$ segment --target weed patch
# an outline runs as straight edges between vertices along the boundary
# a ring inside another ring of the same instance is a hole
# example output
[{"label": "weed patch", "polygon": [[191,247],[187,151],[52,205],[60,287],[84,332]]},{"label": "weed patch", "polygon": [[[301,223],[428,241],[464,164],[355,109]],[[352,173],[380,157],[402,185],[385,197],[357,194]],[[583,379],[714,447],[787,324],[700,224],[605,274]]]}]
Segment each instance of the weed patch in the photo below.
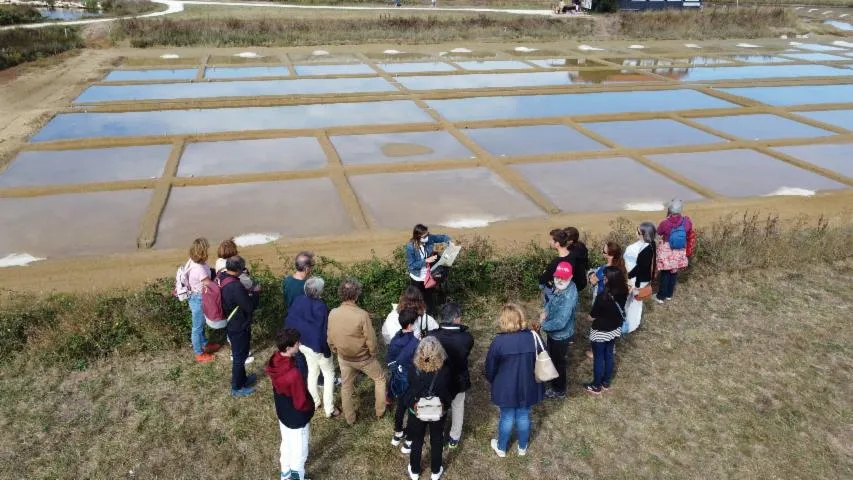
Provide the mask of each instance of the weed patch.
[{"label": "weed patch", "polygon": [[70,27],[62,27],[58,26],[37,29],[19,28],[8,30],[0,31],[0,70],[25,62],[54,55],[77,48],[83,47],[83,42],[78,29]]}]

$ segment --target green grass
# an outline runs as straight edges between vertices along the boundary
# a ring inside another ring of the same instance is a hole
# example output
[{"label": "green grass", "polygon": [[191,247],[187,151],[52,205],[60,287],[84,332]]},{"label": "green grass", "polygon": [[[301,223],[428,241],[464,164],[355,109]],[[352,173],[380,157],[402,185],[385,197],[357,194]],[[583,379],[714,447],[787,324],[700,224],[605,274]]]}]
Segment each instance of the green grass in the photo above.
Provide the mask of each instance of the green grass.
[{"label": "green grass", "polygon": [[42,21],[42,17],[38,10],[30,6],[24,5],[0,4],[0,26],[32,23],[36,23]]},{"label": "green grass", "polygon": [[22,28],[0,31],[0,70],[25,62],[39,59],[77,48],[83,47],[84,43],[76,27],[53,27],[34,29]]}]

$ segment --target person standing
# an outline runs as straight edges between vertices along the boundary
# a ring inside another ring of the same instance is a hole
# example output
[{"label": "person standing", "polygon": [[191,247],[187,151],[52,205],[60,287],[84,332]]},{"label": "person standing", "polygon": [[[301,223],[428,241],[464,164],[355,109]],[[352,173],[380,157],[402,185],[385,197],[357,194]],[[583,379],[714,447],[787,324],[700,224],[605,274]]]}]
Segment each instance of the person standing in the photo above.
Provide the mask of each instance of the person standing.
[{"label": "person standing", "polygon": [[589,257],[588,250],[585,244],[579,240],[580,236],[579,230],[575,227],[570,226],[565,228],[564,230],[568,236],[568,249],[569,251],[568,260],[573,269],[573,276],[572,280],[576,287],[578,293],[582,292],[585,288],[587,284],[587,280],[586,273],[589,268]]},{"label": "person standing", "polygon": [[440,309],[442,322],[438,330],[431,331],[428,335],[436,338],[441,344],[447,354],[447,364],[450,370],[452,399],[451,406],[451,425],[447,441],[447,445],[450,450],[458,447],[461,437],[463,427],[466,393],[471,387],[469,368],[469,357],[474,345],[474,340],[466,325],[462,325],[462,308],[456,303],[451,302],[446,304]]},{"label": "person standing", "polygon": [[428,312],[434,313],[433,295],[432,288],[426,288],[425,283],[429,269],[438,258],[434,251],[436,244],[447,243],[452,240],[449,236],[441,234],[430,234],[426,225],[418,224],[413,227],[412,237],[406,245],[406,255],[407,267],[410,278],[411,284],[420,290],[424,298]]},{"label": "person standing", "polygon": [[215,360],[214,354],[221,348],[219,344],[209,344],[205,335],[205,318],[202,308],[202,294],[205,283],[211,281],[211,269],[207,263],[208,259],[209,243],[206,238],[196,238],[189,250],[189,259],[185,267],[187,282],[190,291],[188,301],[191,314],[191,340],[196,362],[205,363]]},{"label": "person standing", "polygon": [[[408,432],[411,437],[411,450],[408,471],[410,479],[415,480],[419,479],[422,468],[421,463],[423,445],[427,429],[430,436],[431,480],[439,480],[444,472],[442,463],[443,443],[443,434],[447,408],[451,405],[452,395],[450,388],[451,378],[450,370],[446,364],[447,355],[437,338],[427,337],[418,344],[413,360],[414,368],[409,369],[408,378],[409,387],[404,400],[409,409],[409,421]],[[422,414],[418,405],[422,399],[434,399],[437,397],[442,408],[436,418],[428,418]]]},{"label": "person standing", "polygon": [[290,308],[297,297],[304,295],[304,286],[307,279],[310,275],[314,266],[314,253],[302,250],[295,258],[295,266],[296,272],[289,276],[285,277],[282,284],[282,290],[286,307]]},{"label": "person standing", "polygon": [[640,288],[648,286],[653,280],[656,261],[656,247],[655,243],[656,227],[650,222],[642,222],[637,229],[637,240],[626,248],[624,255],[625,266],[628,272],[630,292],[625,311],[627,322],[623,334],[632,332],[640,326],[643,309],[643,300],[636,298]]},{"label": "person standing", "polygon": [[592,394],[599,395],[604,389],[609,391],[615,362],[614,355],[615,341],[620,336],[625,317],[625,307],[628,297],[627,280],[623,271],[615,266],[607,266],[604,271],[603,292],[597,296],[590,313],[592,321],[590,332],[590,340],[593,357],[594,375],[593,381],[584,385],[585,391]]},{"label": "person standing", "polygon": [[[217,253],[218,257],[215,263],[214,269],[217,276],[222,272],[226,270],[227,259],[239,255],[236,243],[233,238],[222,241],[219,246]],[[247,269],[239,276],[240,283],[246,288],[250,295],[258,295],[261,289],[259,284],[255,283]],[[252,352],[250,351],[244,364],[248,365],[254,362],[254,357]],[[233,351],[229,359],[233,362]]]},{"label": "person standing", "polygon": [[530,409],[544,398],[543,385],[535,381],[535,368],[537,349],[536,333],[529,330],[524,314],[520,307],[514,304],[506,304],[501,309],[499,321],[499,333],[490,345],[485,362],[485,375],[491,386],[491,400],[500,410],[497,438],[491,439],[491,447],[499,457],[505,458],[513,428],[517,431],[519,457],[526,455],[530,436]]},{"label": "person standing", "polygon": [[394,381],[398,377],[408,379],[408,371],[413,369],[412,362],[419,340],[413,333],[414,324],[418,316],[418,312],[410,307],[401,311],[398,318],[401,328],[390,342],[387,354],[388,368],[393,371],[389,374],[392,380],[391,390],[393,395],[398,397],[395,409],[394,424],[394,435],[391,442],[392,446],[397,446],[402,442],[401,453],[410,454],[412,441],[408,439],[404,427],[405,415],[408,408],[405,401],[405,391],[396,391],[393,385],[400,385]]},{"label": "person standing", "polygon": [[593,303],[597,296],[604,291],[604,271],[609,266],[614,266],[622,270],[625,277],[627,278],[627,272],[624,261],[622,248],[618,243],[611,241],[607,241],[603,247],[602,254],[605,260],[605,264],[600,266],[593,271],[589,272],[588,279],[589,283],[594,287],[593,294]]},{"label": "person standing", "polygon": [[553,280],[556,269],[560,263],[568,261],[569,253],[569,236],[564,229],[554,229],[549,232],[551,239],[551,245],[557,252],[557,257],[552,260],[546,267],[539,277],[539,286],[543,293],[544,297],[544,303],[547,304],[554,292],[554,285]]},{"label": "person standing", "polygon": [[[221,287],[221,297],[224,311],[230,318],[227,325],[227,333],[232,349],[232,367],[231,390],[232,395],[236,397],[247,397],[253,393],[256,380],[256,375],[246,376],[245,363],[250,351],[251,331],[254,310],[259,306],[259,295],[250,295],[239,281],[239,276],[245,269],[245,260],[238,255],[227,259],[225,271],[221,272],[218,277]],[[238,280],[230,282],[229,277]]]},{"label": "person standing", "polygon": [[356,373],[361,372],[367,375],[374,383],[375,406],[375,416],[380,419],[384,414],[386,407],[386,377],[377,359],[377,343],[376,334],[368,312],[358,307],[356,303],[361,293],[361,285],[356,279],[348,278],[341,283],[338,291],[341,305],[330,312],[327,340],[331,351],[337,355],[342,377],[342,388],[341,393],[344,416],[348,424],[352,425],[356,419],[356,412],[353,400],[353,392]]},{"label": "person standing", "polygon": [[277,332],[276,343],[278,351],[273,354],[268,362],[265,370],[272,383],[276,412],[282,437],[280,448],[281,480],[305,480],[305,466],[309,452],[310,422],[315,410],[314,402],[306,387],[307,365],[305,358],[300,352],[300,334],[296,329],[284,328]]},{"label": "person standing", "polygon": [[381,334],[384,341],[387,345],[400,329],[399,313],[408,308],[414,308],[419,314],[419,315],[413,327],[414,334],[417,339],[421,339],[426,332],[435,330],[439,328],[438,322],[426,312],[426,305],[421,291],[411,285],[401,294],[398,304],[392,304],[392,309],[387,316],[381,329]]},{"label": "person standing", "polygon": [[540,316],[541,328],[547,335],[547,349],[559,376],[551,382],[551,387],[545,393],[546,398],[556,398],[561,399],[566,397],[568,353],[571,340],[574,334],[575,324],[575,314],[578,301],[577,289],[572,281],[573,273],[571,264],[567,262],[561,262],[556,269],[553,280],[555,290],[551,299]]},{"label": "person standing", "polygon": [[[287,311],[284,326],[298,330],[301,336],[300,351],[305,357],[307,364],[307,381],[308,389],[316,406],[323,406],[327,418],[337,417],[341,412],[334,407],[334,387],[335,377],[334,366],[327,340],[329,310],[326,304],[321,300],[325,284],[323,279],[317,276],[308,278],[305,284],[305,295],[296,298],[292,306]],[[319,394],[318,381],[321,370],[324,379],[323,398]]]},{"label": "person standing", "polygon": [[659,225],[657,231],[662,240],[658,245],[657,258],[657,267],[660,272],[659,290],[655,298],[657,303],[661,304],[672,299],[677,281],[677,273],[688,266],[687,248],[693,229],[692,221],[689,217],[682,215],[683,203],[680,199],[672,199],[667,206],[667,216]]}]

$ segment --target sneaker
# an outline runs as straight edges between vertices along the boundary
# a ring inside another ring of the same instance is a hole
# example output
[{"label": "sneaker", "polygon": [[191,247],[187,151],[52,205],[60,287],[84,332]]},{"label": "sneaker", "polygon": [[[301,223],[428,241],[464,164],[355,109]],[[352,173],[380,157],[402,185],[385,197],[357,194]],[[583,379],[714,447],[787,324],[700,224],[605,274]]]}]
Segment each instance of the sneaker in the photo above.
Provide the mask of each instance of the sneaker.
[{"label": "sneaker", "polygon": [[209,343],[204,347],[204,351],[207,353],[214,353],[218,352],[221,348],[221,345],[213,343]]},{"label": "sneaker", "polygon": [[251,395],[255,391],[254,387],[247,386],[240,389],[231,389],[231,393],[233,397],[243,398]]},{"label": "sneaker", "polygon": [[602,389],[600,386],[596,386],[590,383],[584,385],[584,388],[586,392],[594,395],[600,395],[602,391]]},{"label": "sneaker", "polygon": [[664,304],[666,300],[655,297],[654,300],[657,304]]},{"label": "sneaker", "polygon": [[558,392],[552,389],[548,389],[545,393],[545,397],[549,399],[565,399],[567,396],[566,392]]},{"label": "sneaker", "polygon": [[257,377],[255,374],[251,374],[247,376],[245,385],[248,387],[254,387],[257,383]]},{"label": "sneaker", "polygon": [[300,477],[299,473],[294,471],[293,470],[289,478],[291,480],[310,480],[306,477],[308,476],[302,477]]},{"label": "sneaker", "polygon": [[447,447],[449,449],[455,449],[459,446],[459,442],[461,442],[457,439],[454,439],[451,437],[448,438]]},{"label": "sneaker", "polygon": [[290,480],[292,472],[290,471],[286,471],[288,472],[281,472],[280,475],[280,479],[283,480]]},{"label": "sneaker", "polygon": [[672,299],[672,297],[667,297],[669,298],[665,298],[664,301],[667,302],[671,301]]},{"label": "sneaker", "polygon": [[498,440],[496,439],[491,439],[491,447],[497,455],[497,456],[501,458],[505,458],[506,456],[506,452],[502,450],[499,449],[498,444]]},{"label": "sneaker", "polygon": [[431,476],[431,480],[440,480],[444,472],[443,466],[439,469],[441,470],[437,473],[432,473]]},{"label": "sneaker", "polygon": [[601,387],[602,390],[604,391],[608,391],[611,389],[611,385],[607,383],[603,383]]},{"label": "sneaker", "polygon": [[594,355],[592,351],[593,350],[586,350],[585,354],[587,358],[592,359],[594,359]]},{"label": "sneaker", "polygon": [[391,445],[396,447],[397,446],[404,440],[405,436],[404,432],[395,432],[392,438]]},{"label": "sneaker", "polygon": [[526,456],[527,452],[527,450],[526,448],[522,449],[523,448],[518,447],[517,454],[518,452],[518,456]]},{"label": "sneaker", "polygon": [[412,442],[411,440],[404,440],[401,449],[400,449],[403,454],[410,454],[411,450]]},{"label": "sneaker", "polygon": [[410,462],[407,466],[408,475],[411,480],[419,480],[420,476],[420,474],[413,473],[411,467],[411,466]]},{"label": "sneaker", "polygon": [[[248,365],[254,362],[255,360],[254,356],[252,355],[251,354],[253,352],[250,352],[250,355],[247,357],[244,363],[244,365]],[[230,359],[233,363],[233,353],[230,357]]]},{"label": "sneaker", "polygon": [[213,354],[207,353],[201,353],[203,354],[199,354],[195,355],[195,359],[197,363],[207,363],[215,360],[215,356]]}]

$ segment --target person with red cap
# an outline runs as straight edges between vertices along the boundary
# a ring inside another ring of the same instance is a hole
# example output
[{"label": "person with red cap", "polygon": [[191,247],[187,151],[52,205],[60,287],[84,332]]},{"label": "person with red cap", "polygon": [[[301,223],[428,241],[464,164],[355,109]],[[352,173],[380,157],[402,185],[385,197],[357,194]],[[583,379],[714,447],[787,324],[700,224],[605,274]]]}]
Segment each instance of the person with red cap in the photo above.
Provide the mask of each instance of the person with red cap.
[{"label": "person with red cap", "polygon": [[573,275],[573,269],[569,261],[558,263],[553,276],[554,291],[553,295],[540,316],[541,328],[547,335],[547,349],[559,376],[552,382],[551,387],[545,391],[546,398],[566,398],[568,353],[570,341],[574,334],[575,324],[575,315],[578,302],[578,290],[572,281]]}]

